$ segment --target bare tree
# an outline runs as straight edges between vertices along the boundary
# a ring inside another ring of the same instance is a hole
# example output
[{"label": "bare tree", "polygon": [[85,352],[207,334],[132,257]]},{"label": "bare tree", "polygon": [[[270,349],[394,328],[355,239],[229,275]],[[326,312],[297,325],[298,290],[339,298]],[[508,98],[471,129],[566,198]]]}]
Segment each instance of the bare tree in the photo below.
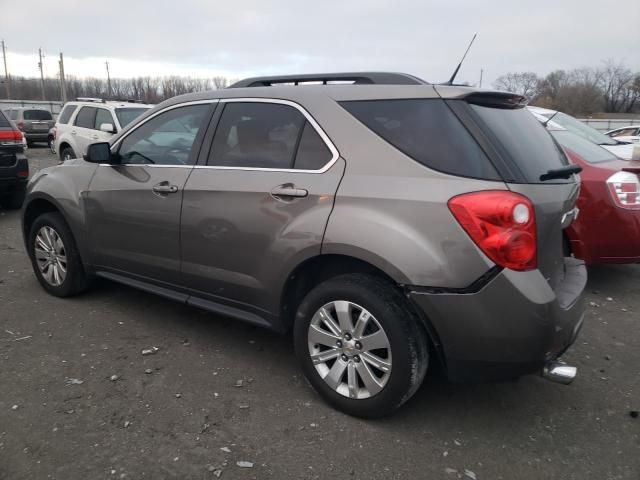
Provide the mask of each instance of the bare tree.
[{"label": "bare tree", "polygon": [[604,62],[604,66],[600,71],[600,86],[603,92],[606,111],[613,112],[618,112],[625,111],[627,100],[626,96],[630,87],[634,81],[634,75],[622,62],[616,63],[614,60],[610,59]]},{"label": "bare tree", "polygon": [[512,72],[499,77],[493,84],[494,88],[518,94],[523,96],[528,99],[532,98],[536,95],[539,81],[538,76],[532,72]]}]

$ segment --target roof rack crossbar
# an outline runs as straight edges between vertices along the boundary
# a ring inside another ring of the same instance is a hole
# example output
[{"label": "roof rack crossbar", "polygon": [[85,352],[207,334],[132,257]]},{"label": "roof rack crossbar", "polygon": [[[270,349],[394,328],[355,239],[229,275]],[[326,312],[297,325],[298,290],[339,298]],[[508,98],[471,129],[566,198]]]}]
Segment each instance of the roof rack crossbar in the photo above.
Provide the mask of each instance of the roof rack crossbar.
[{"label": "roof rack crossbar", "polygon": [[260,87],[287,84],[292,84],[296,86],[307,83],[316,82],[321,82],[324,86],[331,82],[352,82],[352,84],[404,85],[423,85],[428,83],[423,80],[410,74],[387,72],[348,72],[346,73],[330,73],[291,75],[276,76],[254,77],[241,80],[229,86],[228,88]]}]

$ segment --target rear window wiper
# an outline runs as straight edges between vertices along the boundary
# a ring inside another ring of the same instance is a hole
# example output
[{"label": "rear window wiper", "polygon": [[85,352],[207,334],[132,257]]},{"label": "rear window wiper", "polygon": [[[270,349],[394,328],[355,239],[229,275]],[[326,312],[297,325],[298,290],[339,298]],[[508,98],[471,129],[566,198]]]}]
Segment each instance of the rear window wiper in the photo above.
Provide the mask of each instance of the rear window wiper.
[{"label": "rear window wiper", "polygon": [[545,181],[555,179],[568,179],[574,174],[580,173],[582,171],[582,167],[575,165],[568,165],[557,169],[551,169],[546,172],[540,176],[540,181]]}]

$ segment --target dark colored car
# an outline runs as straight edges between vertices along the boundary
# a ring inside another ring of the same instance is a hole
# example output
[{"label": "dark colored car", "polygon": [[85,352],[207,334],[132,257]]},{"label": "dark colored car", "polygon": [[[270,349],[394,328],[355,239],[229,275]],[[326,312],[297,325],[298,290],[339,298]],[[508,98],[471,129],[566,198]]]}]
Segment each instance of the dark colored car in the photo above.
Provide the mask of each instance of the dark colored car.
[{"label": "dark colored car", "polygon": [[553,136],[563,148],[572,162],[582,167],[581,178],[581,190],[577,203],[580,212],[576,220],[565,230],[571,251],[576,257],[584,260],[588,264],[615,264],[640,262],[640,162],[622,160],[607,150],[569,131],[563,129],[548,127]]},{"label": "dark colored car", "polygon": [[293,329],[294,346],[304,374],[320,395],[337,408],[354,415],[372,417],[391,413],[414,394],[432,363],[440,363],[451,381],[509,379],[544,371],[545,377],[568,384],[577,372],[557,359],[575,341],[583,321],[584,262],[563,255],[563,232],[573,219],[578,192],[577,171],[548,133],[524,107],[524,98],[512,94],[430,84],[410,75],[374,72],[250,78],[226,89],[174,97],[144,113],[106,143],[91,143],[85,156],[38,172],[31,181],[22,220],[25,243],[37,279],[50,294],[65,297],[85,291],[92,276],[110,279],[190,305],[282,332]]},{"label": "dark colored car", "polygon": [[22,134],[10,120],[0,111],[0,203],[3,207],[11,209],[17,209],[21,207],[24,200],[29,174],[28,160],[24,153],[24,147]]},{"label": "dark colored car", "polygon": [[49,131],[56,124],[50,111],[39,108],[33,108],[21,107],[19,108],[11,108],[5,111],[7,115],[25,135],[27,142],[29,146],[36,142],[49,143]]}]

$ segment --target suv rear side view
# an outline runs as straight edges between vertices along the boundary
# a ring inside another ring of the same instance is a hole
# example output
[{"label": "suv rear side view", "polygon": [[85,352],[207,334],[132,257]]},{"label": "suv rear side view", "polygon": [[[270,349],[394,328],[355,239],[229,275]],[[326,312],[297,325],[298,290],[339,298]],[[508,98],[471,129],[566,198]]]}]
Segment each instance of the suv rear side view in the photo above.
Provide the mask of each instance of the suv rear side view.
[{"label": "suv rear side view", "polygon": [[573,167],[542,126],[523,107],[522,98],[511,94],[429,84],[405,74],[361,73],[252,78],[224,90],[176,97],[160,104],[107,143],[91,144],[85,157],[39,172],[31,182],[23,218],[24,239],[37,279],[49,293],[63,297],[83,292],[96,275],[191,305],[282,332],[293,329],[295,352],[310,383],[329,404],[355,416],[374,417],[391,413],[413,395],[422,382],[430,363],[440,363],[450,380],[509,379],[539,371],[551,379],[569,384],[576,370],[556,361],[575,339],[582,323],[586,269],[580,261],[563,256],[563,232],[574,216],[578,186]]},{"label": "suv rear side view", "polygon": [[25,196],[29,173],[29,167],[27,158],[24,153],[23,133],[0,111],[0,206],[5,208],[14,209],[18,209],[22,206]]}]

